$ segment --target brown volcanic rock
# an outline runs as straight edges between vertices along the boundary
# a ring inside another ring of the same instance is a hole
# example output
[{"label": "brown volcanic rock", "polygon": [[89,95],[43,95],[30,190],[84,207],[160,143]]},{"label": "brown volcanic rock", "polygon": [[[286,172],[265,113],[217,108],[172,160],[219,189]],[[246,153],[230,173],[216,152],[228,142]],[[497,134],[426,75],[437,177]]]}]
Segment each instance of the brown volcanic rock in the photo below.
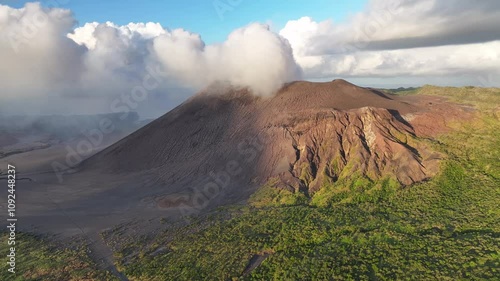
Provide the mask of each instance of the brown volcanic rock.
[{"label": "brown volcanic rock", "polygon": [[416,135],[420,137],[431,138],[449,131],[453,127],[453,123],[462,121],[463,120],[470,120],[474,118],[476,110],[473,106],[462,104],[458,104],[450,103],[448,99],[444,97],[436,96],[417,95],[405,97],[406,101],[411,103],[420,108],[419,112],[415,112],[404,115],[404,119],[410,122]]},{"label": "brown volcanic rock", "polygon": [[178,203],[165,202],[165,198],[174,198],[176,194],[182,196],[198,187],[214,182],[223,187],[218,191],[233,202],[245,198],[256,188],[272,178],[279,177],[283,188],[313,192],[319,189],[323,183],[354,175],[376,179],[389,176],[406,185],[427,179],[437,172],[439,155],[432,153],[416,139],[413,129],[400,115],[420,111],[419,107],[374,90],[358,87],[343,80],[325,83],[297,82],[288,84],[274,96],[269,98],[255,97],[243,89],[238,90],[224,87],[213,87],[193,97],[168,113],[85,162],[84,168],[99,168],[113,173],[122,172],[143,172],[152,173],[159,179],[155,184],[164,188],[165,197],[156,200],[165,206],[173,206]]},{"label": "brown volcanic rock", "polygon": [[[307,114],[282,124],[287,132],[284,143],[288,142],[295,151],[295,159],[291,162],[289,171],[284,172],[279,175],[285,185],[302,188],[306,191],[317,191],[323,183],[335,181],[340,178],[356,175],[369,177],[374,180],[387,176],[394,177],[402,184],[408,185],[428,178],[436,172],[436,162],[438,155],[430,153],[414,139],[414,135],[410,126],[395,119],[391,113],[385,109],[369,107],[344,111],[331,111],[317,112],[315,118],[311,119]],[[416,149],[416,144],[422,149]]]},{"label": "brown volcanic rock", "polygon": [[338,79],[331,82],[325,82],[321,83],[301,81],[291,83],[282,88],[274,98],[269,101],[271,106],[282,108],[287,111],[301,111],[307,109],[319,109],[323,108],[339,110],[343,110],[354,109],[368,106],[373,107],[400,111],[401,114],[415,111],[417,108],[407,103],[395,99],[377,90],[359,87],[342,79]]}]

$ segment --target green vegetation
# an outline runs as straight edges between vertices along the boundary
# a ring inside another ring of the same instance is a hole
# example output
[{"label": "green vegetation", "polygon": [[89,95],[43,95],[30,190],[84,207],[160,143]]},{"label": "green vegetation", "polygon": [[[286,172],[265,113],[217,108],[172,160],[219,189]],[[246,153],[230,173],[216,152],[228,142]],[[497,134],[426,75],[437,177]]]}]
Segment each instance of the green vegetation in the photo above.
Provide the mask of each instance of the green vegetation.
[{"label": "green vegetation", "polygon": [[405,95],[414,94],[418,92],[421,88],[419,87],[407,87],[409,88],[399,87],[401,88],[393,89],[381,89],[383,92],[395,94],[401,95]]},{"label": "green vegetation", "polygon": [[[30,280],[58,281],[67,280],[117,280],[109,273],[99,270],[95,264],[90,259],[87,254],[86,248],[71,249],[63,248],[51,243],[47,240],[30,235],[19,233],[16,236],[16,273],[13,274],[7,271],[9,267],[7,263],[3,262],[0,276],[0,280],[17,280],[21,281]],[[6,255],[9,251],[10,246],[5,243],[0,243],[0,252]],[[7,234],[2,232],[1,237],[1,241],[7,241]]]},{"label": "green vegetation", "polygon": [[261,207],[280,206],[288,206],[299,205],[307,203],[308,199],[303,193],[299,192],[291,192],[284,190],[278,189],[273,186],[277,183],[277,179],[271,179],[269,183],[265,185],[256,191],[251,197],[249,201],[250,205],[251,206],[259,208]]},{"label": "green vegetation", "polygon": [[[253,195],[248,206],[225,208],[188,226],[171,228],[154,239],[149,246],[135,249],[142,254],[122,259],[120,266],[127,276],[136,280],[496,280],[500,274],[500,124],[498,112],[500,94],[498,89],[462,88],[442,88],[427,86],[411,90],[417,94],[434,94],[448,96],[455,100],[476,106],[479,110],[476,118],[465,124],[457,124],[456,131],[438,138],[434,145],[435,149],[447,155],[439,175],[430,181],[403,188],[389,178],[374,182],[368,179],[356,177],[325,184],[323,188],[308,199],[304,194],[272,189],[272,181]],[[268,257],[253,270],[247,270],[256,255]],[[307,173],[302,176],[307,180]]]},{"label": "green vegetation", "polygon": [[456,102],[473,105],[482,110],[486,110],[484,117],[495,113],[495,107],[497,113],[500,106],[499,100],[500,90],[499,88],[492,88],[470,87],[472,86],[458,88],[452,87],[440,87],[427,85],[418,89],[414,93],[425,95],[434,95],[447,97]]}]

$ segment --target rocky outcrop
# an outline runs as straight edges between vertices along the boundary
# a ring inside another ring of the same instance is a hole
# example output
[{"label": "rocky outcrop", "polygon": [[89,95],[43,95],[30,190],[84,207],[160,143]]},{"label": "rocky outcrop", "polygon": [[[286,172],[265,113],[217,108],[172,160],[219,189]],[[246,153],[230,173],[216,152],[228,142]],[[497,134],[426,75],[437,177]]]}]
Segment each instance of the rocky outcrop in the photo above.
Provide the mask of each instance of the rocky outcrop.
[{"label": "rocky outcrop", "polygon": [[290,163],[289,171],[280,173],[279,177],[284,186],[306,192],[313,192],[318,190],[324,183],[336,181],[340,178],[355,176],[363,176],[375,180],[385,177],[392,177],[398,180],[401,184],[406,185],[425,180],[435,174],[438,164],[439,154],[430,152],[415,136],[411,126],[395,118],[387,109],[367,107],[345,111],[326,111],[318,112],[314,115],[299,113],[290,120],[284,121],[282,125],[289,140],[289,145],[295,152],[295,158]]}]

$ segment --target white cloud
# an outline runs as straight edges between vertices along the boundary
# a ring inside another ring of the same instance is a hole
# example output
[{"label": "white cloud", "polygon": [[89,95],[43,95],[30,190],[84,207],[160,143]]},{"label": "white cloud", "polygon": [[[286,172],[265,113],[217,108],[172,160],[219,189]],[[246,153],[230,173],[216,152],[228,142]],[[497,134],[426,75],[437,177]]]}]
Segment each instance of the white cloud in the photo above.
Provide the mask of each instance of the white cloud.
[{"label": "white cloud", "polygon": [[[116,29],[119,34],[128,40],[132,40],[134,36],[135,37],[141,37],[144,39],[150,39],[161,35],[167,32],[159,23],[154,23],[150,22],[146,23],[130,23],[124,26],[119,26],[109,21],[101,25],[115,29]],[[66,35],[71,39],[77,43],[85,46],[90,49],[95,49],[97,41],[97,39],[94,33],[96,29],[100,24],[97,22],[93,22],[91,23],[87,23],[82,26],[77,28],[71,33]]]},{"label": "white cloud", "polygon": [[500,39],[500,30],[496,27],[500,26],[500,2],[495,0],[486,0],[473,2],[464,0],[450,0],[445,2],[434,0],[370,0],[364,11],[355,14],[345,22],[334,24],[331,20],[316,22],[307,17],[293,21],[289,21],[285,27],[280,33],[290,39],[302,32],[301,44],[307,46],[306,55],[336,54],[356,50],[383,50],[427,47],[488,42]]},{"label": "white cloud", "polygon": [[309,54],[309,47],[317,35],[328,33],[333,26],[331,21],[317,22],[313,21],[313,19],[309,17],[302,17],[301,19],[289,21],[284,28],[280,31],[280,35],[287,39],[293,47],[293,53],[298,63],[305,68],[312,68],[321,64],[324,62],[321,56],[314,56]]},{"label": "white cloud", "polygon": [[[0,98],[9,98],[39,95],[41,91],[48,95],[54,95],[60,93],[68,84],[77,80],[82,70],[80,63],[83,57],[85,50],[66,37],[61,35],[71,31],[74,21],[69,11],[57,9],[42,9],[39,4],[28,3],[23,9],[14,9],[4,6],[0,6],[0,28],[2,36],[0,38],[0,85],[2,85],[2,91]],[[60,85],[54,89],[53,85]]]},{"label": "white cloud", "polygon": [[179,30],[155,38],[153,46],[159,60],[165,67],[168,73],[172,74],[176,80],[194,83],[198,85],[205,85],[213,81],[228,81],[239,86],[250,86],[260,95],[270,95],[280,88],[284,82],[300,79],[300,70],[295,63],[289,43],[278,35],[270,31],[268,26],[260,24],[252,24],[246,27],[236,30],[229,35],[227,40],[223,44],[206,46],[198,35]]},{"label": "white cloud", "polygon": [[[337,24],[330,20],[318,22],[309,17],[289,21],[279,33],[289,40],[293,48],[296,60],[304,70],[304,76],[309,79],[316,79],[338,77],[406,77],[409,81],[415,76],[440,76],[447,81],[462,79],[462,75],[481,76],[485,73],[500,75],[500,30],[496,27],[500,26],[500,1],[487,0],[480,3],[460,0],[451,0],[444,4],[436,0],[424,0],[420,1],[408,0],[372,0],[363,12],[356,14],[345,22]],[[479,83],[483,86],[500,86],[500,82],[489,79],[487,83]]]},{"label": "white cloud", "polygon": [[[256,94],[269,95],[281,87],[283,83],[300,78],[300,69],[294,60],[289,42],[271,31],[268,26],[260,24],[252,24],[234,31],[223,44],[206,46],[200,36],[181,29],[169,30],[156,23],[131,23],[122,27],[110,22],[102,23],[88,23],[79,28],[73,29],[75,21],[70,11],[62,9],[50,9],[41,7],[39,3],[28,3],[24,8],[16,9],[0,5],[0,28],[5,36],[0,38],[0,84],[3,88],[0,97],[1,101],[30,98],[42,99],[46,98],[63,99],[84,97],[103,100],[101,111],[109,110],[109,99],[131,92],[134,87],[141,84],[145,76],[153,69],[160,69],[159,73],[162,83],[150,91],[152,95],[174,97],[171,92],[180,88],[189,88],[191,94],[217,80],[227,81],[237,86],[250,87]],[[84,99],[80,99],[73,106],[82,110]],[[91,109],[96,109],[94,102]]]}]

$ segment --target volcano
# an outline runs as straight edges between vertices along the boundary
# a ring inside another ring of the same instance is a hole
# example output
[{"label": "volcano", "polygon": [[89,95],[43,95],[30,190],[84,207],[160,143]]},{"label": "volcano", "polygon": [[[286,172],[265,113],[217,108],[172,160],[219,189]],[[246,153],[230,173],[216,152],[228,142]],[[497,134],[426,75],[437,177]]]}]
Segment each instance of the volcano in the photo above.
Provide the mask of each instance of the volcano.
[{"label": "volcano", "polygon": [[204,187],[217,189],[218,202],[235,202],[248,197],[258,187],[273,179],[277,179],[277,187],[307,194],[316,193],[325,183],[355,176],[376,180],[388,177],[397,181],[404,186],[428,179],[438,172],[439,155],[429,149],[428,145],[417,136],[413,127],[405,118],[425,110],[422,105],[397,96],[386,94],[374,89],[359,87],[344,80],[335,80],[331,82],[317,83],[300,81],[287,84],[271,98],[252,95],[248,89],[241,89],[219,84],[209,87],[158,119],[87,160],[83,165],[83,169],[96,169],[110,173],[131,173],[154,174],[154,183],[143,183],[160,186],[163,194],[154,199],[160,208],[168,208],[178,205],[179,198],[184,198]]}]

